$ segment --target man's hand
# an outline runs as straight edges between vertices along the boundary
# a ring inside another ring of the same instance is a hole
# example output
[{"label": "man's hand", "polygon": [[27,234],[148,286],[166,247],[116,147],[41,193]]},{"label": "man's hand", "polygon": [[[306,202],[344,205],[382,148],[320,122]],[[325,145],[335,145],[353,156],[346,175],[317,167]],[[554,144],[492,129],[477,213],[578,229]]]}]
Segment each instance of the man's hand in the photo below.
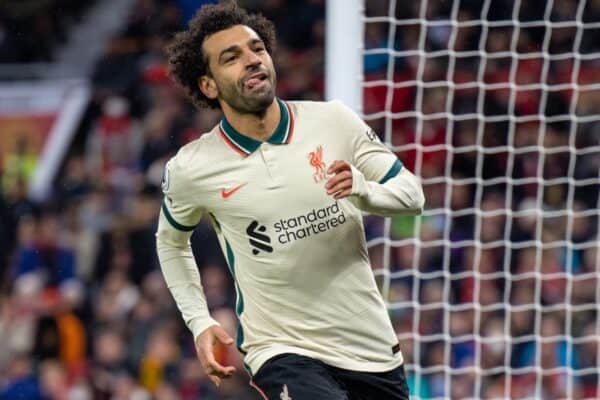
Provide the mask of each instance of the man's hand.
[{"label": "man's hand", "polygon": [[197,354],[202,366],[209,377],[214,384],[219,387],[221,382],[221,378],[228,378],[232,376],[235,371],[235,367],[231,366],[223,366],[216,361],[214,355],[214,346],[218,344],[229,345],[233,344],[233,340],[220,325],[213,325],[200,334],[196,341],[196,348]]},{"label": "man's hand", "polygon": [[352,191],[352,171],[349,163],[341,160],[335,160],[330,166],[327,171],[327,174],[333,174],[335,175],[327,180],[325,187],[328,195],[333,195],[334,199],[338,200],[346,197],[350,195]]}]

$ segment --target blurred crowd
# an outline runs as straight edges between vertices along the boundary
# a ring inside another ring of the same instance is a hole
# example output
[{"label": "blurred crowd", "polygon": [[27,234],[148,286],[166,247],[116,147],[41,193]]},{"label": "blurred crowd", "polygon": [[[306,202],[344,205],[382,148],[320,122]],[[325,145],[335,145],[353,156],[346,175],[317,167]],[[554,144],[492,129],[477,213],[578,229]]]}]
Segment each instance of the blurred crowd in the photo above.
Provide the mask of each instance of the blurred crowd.
[{"label": "blurred crowd", "polygon": [[70,0],[22,0],[18,1],[6,1],[0,2],[0,63],[45,62],[53,60],[53,53],[55,49],[66,41],[73,25],[80,21],[83,14],[94,4],[95,0],[86,1]]},{"label": "blurred crowd", "polygon": [[[556,59],[489,57],[467,53],[472,51],[534,53],[546,48],[552,55],[572,51],[575,27],[552,29],[539,26],[516,30],[514,26],[490,27],[482,44],[482,25],[468,24],[451,35],[451,25],[398,24],[366,23],[365,32],[366,49],[394,49],[399,54],[369,54],[364,61],[366,86],[364,108],[369,124],[391,144],[405,164],[424,178],[428,212],[423,218],[393,218],[389,235],[400,245],[371,247],[373,268],[390,268],[389,290],[383,290],[392,306],[391,319],[400,337],[412,393],[422,397],[598,398],[598,266],[598,171],[600,167],[600,123],[558,118],[547,124],[540,118],[509,120],[508,116],[592,115],[600,104],[599,91],[554,90],[542,95],[540,88],[512,91],[507,83],[556,85],[571,82],[574,67],[580,85],[600,82],[598,57],[575,62],[573,56]],[[93,75],[94,95],[48,201],[36,204],[27,195],[29,173],[2,183],[0,197],[0,400],[17,398],[38,399],[257,399],[236,349],[218,348],[218,359],[237,366],[238,373],[217,392],[196,362],[194,344],[165,286],[155,254],[154,235],[161,197],[160,186],[164,164],[183,145],[211,129],[220,119],[219,111],[194,109],[167,77],[163,47],[173,32],[181,30],[202,0],[137,0],[121,33],[110,41]],[[278,46],[273,56],[278,73],[278,95],[285,99],[323,99],[324,0],[246,0],[239,3],[272,19],[278,29]],[[203,220],[191,240],[212,315],[235,336],[235,293],[217,242],[208,222]],[[0,44],[13,61],[51,59],[51,54],[22,54],[26,45],[4,35]],[[449,21],[453,2],[428,0],[425,11],[428,21]],[[551,21],[573,21],[578,1],[563,0],[553,8]],[[577,50],[587,55],[600,51],[598,29],[589,29],[582,36]],[[457,15],[459,21],[481,19],[481,1],[462,0]],[[522,2],[521,21],[543,20],[545,1]],[[512,1],[497,0],[486,14],[489,20],[512,19]],[[396,2],[395,17],[400,20],[419,18],[421,2]],[[82,1],[43,1],[63,8],[51,18],[82,13]],[[387,232],[383,218],[366,217],[367,239],[377,239]],[[389,15],[389,1],[367,0],[367,16]],[[494,90],[471,87],[452,89],[450,83],[476,82],[480,75],[486,83],[497,83]],[[588,1],[584,21],[599,21],[600,1]],[[427,83],[393,88],[375,83],[383,78],[399,83],[418,79]],[[448,119],[448,109],[456,116],[482,112],[495,122],[476,118]],[[59,44],[62,30],[58,22],[44,39]],[[401,52],[416,49],[441,55],[425,58]],[[11,16],[2,8],[0,28],[5,33]],[[387,108],[401,118],[369,117]],[[469,55],[450,59],[444,49]],[[36,40],[35,29],[18,39]],[[420,246],[409,240],[417,230]]]}]

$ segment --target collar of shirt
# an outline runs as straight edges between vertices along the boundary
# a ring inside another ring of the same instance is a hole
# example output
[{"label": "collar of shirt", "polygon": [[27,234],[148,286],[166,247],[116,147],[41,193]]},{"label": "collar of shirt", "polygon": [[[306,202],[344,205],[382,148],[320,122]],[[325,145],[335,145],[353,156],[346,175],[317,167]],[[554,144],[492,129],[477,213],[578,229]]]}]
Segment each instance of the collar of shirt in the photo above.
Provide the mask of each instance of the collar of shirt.
[{"label": "collar of shirt", "polygon": [[[235,130],[225,117],[220,121],[219,128],[219,133],[227,145],[233,150],[244,157],[248,156],[259,148],[262,142],[249,137]],[[280,113],[281,117],[278,125],[274,132],[265,142],[278,145],[290,143],[292,138],[295,118],[289,104],[277,98],[280,109]]]}]

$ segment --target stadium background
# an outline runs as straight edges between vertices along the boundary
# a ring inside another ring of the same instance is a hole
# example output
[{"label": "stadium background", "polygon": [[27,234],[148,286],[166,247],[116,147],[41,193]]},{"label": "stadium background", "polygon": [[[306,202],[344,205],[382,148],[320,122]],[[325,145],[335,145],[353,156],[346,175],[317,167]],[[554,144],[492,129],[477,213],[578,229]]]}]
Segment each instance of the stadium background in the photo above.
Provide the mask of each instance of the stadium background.
[{"label": "stadium background", "polygon": [[[161,197],[159,187],[164,163],[179,147],[209,130],[219,120],[219,112],[193,109],[167,78],[162,48],[171,33],[181,29],[202,1],[184,0],[134,0],[118,32],[103,45],[103,55],[92,65],[92,96],[47,199],[32,200],[26,191],[39,157],[26,141],[0,152],[0,399],[114,399],[257,399],[243,371],[216,392],[196,362],[192,339],[182,322],[163,282],[155,254],[154,234]],[[568,304],[554,312],[544,313],[540,332],[535,331],[533,308],[514,313],[488,312],[478,316],[479,323],[474,327],[474,310],[466,308],[452,313],[448,331],[444,331],[442,307],[425,307],[416,322],[411,307],[397,308],[390,314],[401,341],[407,362],[425,369],[432,366],[461,367],[473,361],[474,343],[454,343],[448,356],[440,334],[455,336],[474,331],[486,339],[502,335],[506,317],[510,318],[511,336],[527,338],[510,344],[499,340],[481,348],[481,369],[491,370],[495,367],[517,370],[541,362],[535,355],[538,335],[552,337],[563,333],[569,317],[570,336],[599,335],[595,307],[568,315],[564,309],[579,304],[597,304],[598,248],[571,249],[553,248],[543,251],[541,271],[557,277],[536,282],[534,276],[512,282],[510,296],[506,298],[503,264],[506,248],[490,248],[475,258],[473,247],[453,248],[449,264],[452,274],[473,269],[491,279],[468,278],[453,280],[447,299],[440,279],[426,279],[427,274],[442,269],[443,246],[431,246],[419,252],[418,272],[426,275],[419,281],[418,301],[424,305],[450,300],[455,304],[558,304],[565,301],[566,275],[591,277],[574,281]],[[279,43],[274,57],[279,79],[278,95],[285,99],[321,100],[324,96],[325,1],[321,0],[247,0],[238,3],[261,12],[276,23]],[[50,62],[99,1],[47,0],[0,4],[0,62],[4,64]],[[475,142],[476,128],[471,120],[457,123],[451,143],[446,142],[446,121],[429,121],[419,136],[421,155],[416,155],[414,119],[395,121],[390,143],[410,150],[398,154],[411,170],[419,159],[423,178],[446,175],[446,148],[438,145],[466,146]],[[208,222],[203,220],[192,239],[208,302],[216,318],[235,334],[234,291],[223,259]],[[444,370],[431,369],[415,381],[412,369],[408,369],[412,392],[422,398],[449,396],[456,398],[503,396],[505,373],[488,374],[479,393],[473,393],[474,373],[452,376],[452,393],[445,393]],[[566,367],[576,371],[598,367],[598,341],[590,340],[575,344],[567,361],[565,340],[549,340],[540,347],[542,368]],[[407,278],[392,281],[387,298],[392,303],[411,298],[414,246],[395,246],[385,262],[381,245],[371,249],[375,269],[389,262],[389,269]],[[450,176],[457,178],[481,177],[487,180],[506,176],[506,152],[485,152],[480,173],[475,150],[455,154]],[[504,208],[506,186],[490,184],[475,197],[476,185],[458,185],[452,193],[451,211],[479,207],[484,211]],[[565,185],[547,185],[540,200],[535,182],[515,189],[512,205],[516,211],[539,208],[564,209],[567,195]],[[572,393],[567,395],[564,373],[560,371],[543,376],[544,398],[598,397],[598,371],[576,376]],[[597,241],[598,212],[573,219],[571,236],[573,244]],[[481,223],[481,242],[490,243],[505,237],[505,215],[491,213]],[[365,81],[389,78],[388,55],[370,54],[364,58]],[[514,157],[513,179],[540,176],[536,154],[523,153]],[[547,154],[541,175],[545,178],[562,177],[569,168],[570,157],[560,152]],[[536,237],[536,216],[517,219],[507,234],[517,244]],[[598,209],[597,183],[577,187],[573,204],[577,210]],[[569,146],[569,124],[555,123],[544,129],[543,146]],[[526,248],[512,251],[510,271],[520,275],[532,271],[536,250]],[[573,179],[598,177],[599,155],[593,152],[577,158]],[[475,216],[457,214],[449,238],[457,242],[474,237]],[[574,143],[580,149],[599,145],[600,126],[597,121],[580,126]],[[488,123],[480,146],[491,148],[506,145],[506,123]],[[365,48],[390,47],[386,26],[368,23],[365,30]],[[377,112],[386,106],[386,89],[374,85],[364,91],[364,113]],[[418,48],[418,26],[399,27],[392,47],[397,50]],[[491,115],[507,114],[508,91],[498,90],[486,96],[485,113]],[[391,112],[414,110],[415,86],[395,90]],[[521,124],[515,136],[517,146],[540,145],[540,131],[535,123]],[[515,398],[529,396],[536,380],[530,372],[514,375],[510,395]],[[422,100],[423,113],[445,112],[443,90],[424,90]],[[548,94],[545,115],[568,113],[569,90]],[[517,115],[537,113],[540,93],[524,92],[515,99]],[[395,82],[414,80],[417,66],[408,59],[396,58],[393,74]],[[566,236],[563,218],[545,219],[542,229],[545,242]],[[444,238],[440,219],[424,218],[419,232],[424,241]],[[477,90],[458,92],[452,113],[468,112],[477,101]],[[534,83],[542,65],[534,58],[518,67],[516,79]],[[486,78],[497,83],[507,79],[511,63],[498,59],[486,71]],[[579,97],[578,112],[589,115],[599,112],[598,90]],[[437,184],[424,185],[429,209],[444,207],[444,190]],[[546,1],[528,1],[521,6],[523,20],[541,20]],[[391,239],[404,239],[412,234],[413,220],[392,219]],[[428,20],[449,18],[449,2],[429,0]],[[468,59],[455,65],[455,74],[463,80],[476,80],[477,64]],[[572,48],[573,31],[565,31],[550,40],[551,53]],[[425,80],[445,79],[445,60],[428,62],[423,75]],[[493,1],[489,19],[510,18],[513,1]],[[548,72],[548,82],[568,82],[569,63],[553,64]],[[396,18],[418,17],[419,2],[397,2]],[[510,50],[511,29],[496,29],[490,45]],[[519,48],[535,48],[542,37],[532,28],[519,36]],[[381,237],[385,223],[382,218],[366,218],[367,238]],[[481,2],[461,1],[461,19],[477,19]],[[578,1],[566,0],[552,11],[555,19],[569,18]],[[596,33],[583,38],[580,52],[600,52],[600,39]],[[432,31],[425,43],[428,52],[444,47],[444,32]],[[388,1],[368,0],[366,15],[386,15]],[[466,30],[460,40],[465,49],[478,47],[479,29]],[[600,1],[588,1],[585,20],[600,21]],[[580,76],[598,83],[598,63],[581,66]],[[236,350],[219,349],[219,357],[243,370]],[[434,339],[422,345],[415,360],[413,332]],[[379,133],[386,131],[385,117],[368,121]],[[541,299],[532,299],[535,285],[541,285]],[[9,69],[2,69],[2,80],[14,80]]]}]

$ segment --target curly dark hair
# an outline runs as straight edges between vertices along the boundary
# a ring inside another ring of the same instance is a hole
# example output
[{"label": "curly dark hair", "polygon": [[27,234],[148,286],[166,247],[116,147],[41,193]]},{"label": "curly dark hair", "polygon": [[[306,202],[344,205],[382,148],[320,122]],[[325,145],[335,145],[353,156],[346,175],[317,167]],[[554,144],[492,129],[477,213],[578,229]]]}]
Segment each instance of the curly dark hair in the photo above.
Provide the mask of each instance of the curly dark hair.
[{"label": "curly dark hair", "polygon": [[177,33],[173,39],[166,48],[168,59],[170,77],[183,88],[195,107],[220,108],[218,101],[207,97],[200,90],[198,84],[198,78],[209,73],[207,56],[203,53],[202,44],[207,37],[217,32],[228,29],[235,25],[244,25],[254,30],[264,42],[267,52],[271,54],[276,44],[275,31],[273,23],[260,14],[250,14],[244,9],[239,7],[235,1],[223,1],[218,4],[203,5],[190,22],[187,30]]}]

